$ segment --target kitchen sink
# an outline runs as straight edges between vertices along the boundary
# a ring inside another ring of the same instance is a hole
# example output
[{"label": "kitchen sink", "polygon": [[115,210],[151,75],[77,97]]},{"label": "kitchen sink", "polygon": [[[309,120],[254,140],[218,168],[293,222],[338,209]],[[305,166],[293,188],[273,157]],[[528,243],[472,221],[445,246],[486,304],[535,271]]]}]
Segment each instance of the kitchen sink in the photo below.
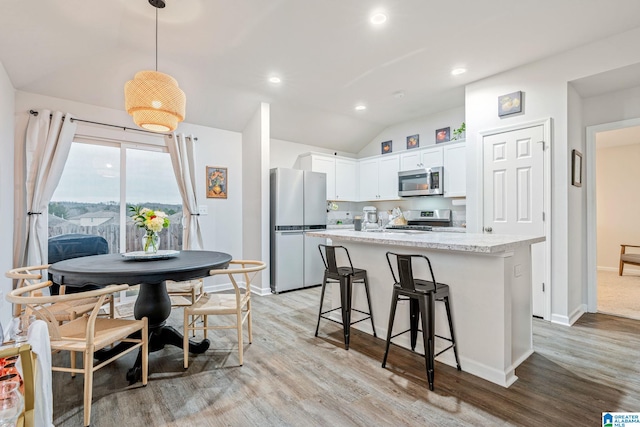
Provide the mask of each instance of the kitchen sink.
[{"label": "kitchen sink", "polygon": [[415,230],[393,229],[371,229],[369,230],[365,230],[365,232],[388,233],[412,234],[419,234],[430,233],[430,231],[422,230]]}]

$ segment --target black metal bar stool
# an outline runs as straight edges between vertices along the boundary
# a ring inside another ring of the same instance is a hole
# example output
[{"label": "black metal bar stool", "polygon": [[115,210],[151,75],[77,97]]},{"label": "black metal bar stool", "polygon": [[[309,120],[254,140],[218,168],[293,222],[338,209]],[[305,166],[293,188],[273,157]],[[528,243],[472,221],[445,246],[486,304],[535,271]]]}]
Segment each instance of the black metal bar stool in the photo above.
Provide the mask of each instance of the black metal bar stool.
[{"label": "black metal bar stool", "polygon": [[[453,349],[458,370],[461,370],[456,344],[450,306],[448,285],[436,282],[429,258],[423,255],[399,254],[387,251],[386,256],[394,281],[394,285],[390,313],[386,346],[382,367],[385,368],[391,339],[407,332],[411,332],[411,350],[415,352],[418,328],[418,317],[421,317],[423,341],[425,353],[427,377],[430,390],[434,389],[434,358],[448,349]],[[392,336],[392,332],[397,304],[399,300],[409,300],[410,316],[410,329],[399,333]],[[435,335],[435,301],[444,301],[450,330],[450,338]],[[422,280],[414,278],[412,259],[422,258],[427,262],[431,276],[431,281]],[[434,345],[435,336],[448,341],[452,344],[436,354]],[[391,257],[396,257],[397,265],[398,279],[392,265]]]},{"label": "black metal bar stool", "polygon": [[[321,318],[335,322],[343,325],[345,349],[349,350],[350,330],[350,326],[370,318],[374,337],[377,337],[372,314],[370,293],[366,270],[354,268],[351,261],[349,254],[346,248],[342,246],[318,245],[319,249],[325,268],[324,277],[322,285],[320,305],[318,319],[315,335],[317,337]],[[336,308],[326,311],[322,311],[327,281],[335,282],[339,282],[341,302],[341,307]],[[369,313],[352,308],[353,283],[363,283],[365,288],[369,310]],[[337,248],[345,251],[349,263],[349,267],[337,267],[336,252]],[[325,316],[329,313],[336,310],[341,310],[342,318],[342,323]],[[354,310],[367,316],[356,321],[351,322],[351,311]]]}]

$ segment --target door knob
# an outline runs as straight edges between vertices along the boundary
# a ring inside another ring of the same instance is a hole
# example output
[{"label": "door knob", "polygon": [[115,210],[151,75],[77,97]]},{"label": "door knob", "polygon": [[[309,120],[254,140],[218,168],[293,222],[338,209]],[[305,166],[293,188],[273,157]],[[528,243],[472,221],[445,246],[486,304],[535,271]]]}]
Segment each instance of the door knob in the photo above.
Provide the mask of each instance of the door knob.
[{"label": "door knob", "polygon": [[492,227],[485,227],[484,230],[485,232],[490,233],[492,232]]}]

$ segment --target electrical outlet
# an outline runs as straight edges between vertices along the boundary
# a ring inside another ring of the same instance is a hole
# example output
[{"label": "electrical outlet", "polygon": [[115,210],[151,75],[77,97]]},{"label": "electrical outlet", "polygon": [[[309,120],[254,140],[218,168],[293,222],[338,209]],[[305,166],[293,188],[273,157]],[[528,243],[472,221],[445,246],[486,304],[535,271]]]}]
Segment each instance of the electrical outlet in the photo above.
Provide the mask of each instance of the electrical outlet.
[{"label": "electrical outlet", "polygon": [[199,215],[208,215],[208,206],[206,205],[199,205],[198,207],[198,211]]}]

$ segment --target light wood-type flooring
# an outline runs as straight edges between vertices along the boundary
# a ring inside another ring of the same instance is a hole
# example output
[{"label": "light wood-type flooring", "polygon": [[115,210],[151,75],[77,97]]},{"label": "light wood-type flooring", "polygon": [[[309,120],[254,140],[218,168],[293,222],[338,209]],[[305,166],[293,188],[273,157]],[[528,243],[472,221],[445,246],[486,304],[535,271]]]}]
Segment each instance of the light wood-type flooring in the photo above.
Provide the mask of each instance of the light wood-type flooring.
[{"label": "light wood-type flooring", "polygon": [[[322,321],[319,337],[314,337],[319,295],[319,287],[265,297],[254,297],[254,341],[245,347],[244,366],[238,368],[235,331],[217,331],[207,353],[191,357],[189,370],[182,370],[182,350],[171,346],[150,355],[150,374],[148,387],[128,386],[124,374],[133,361],[132,354],[95,373],[92,426],[453,426],[592,426],[601,425],[602,411],[640,411],[640,321],[599,314],[586,314],[571,328],[534,319],[534,354],[517,369],[518,381],[507,389],[436,362],[435,391],[429,391],[424,370],[424,358],[393,346],[386,369],[381,369],[384,341],[354,330],[349,351],[344,351],[340,326],[332,322]],[[82,425],[82,376],[73,379],[67,374],[55,372],[53,376],[54,392],[54,424],[59,427]],[[170,319],[171,325],[180,326],[181,310],[176,310]]]}]

